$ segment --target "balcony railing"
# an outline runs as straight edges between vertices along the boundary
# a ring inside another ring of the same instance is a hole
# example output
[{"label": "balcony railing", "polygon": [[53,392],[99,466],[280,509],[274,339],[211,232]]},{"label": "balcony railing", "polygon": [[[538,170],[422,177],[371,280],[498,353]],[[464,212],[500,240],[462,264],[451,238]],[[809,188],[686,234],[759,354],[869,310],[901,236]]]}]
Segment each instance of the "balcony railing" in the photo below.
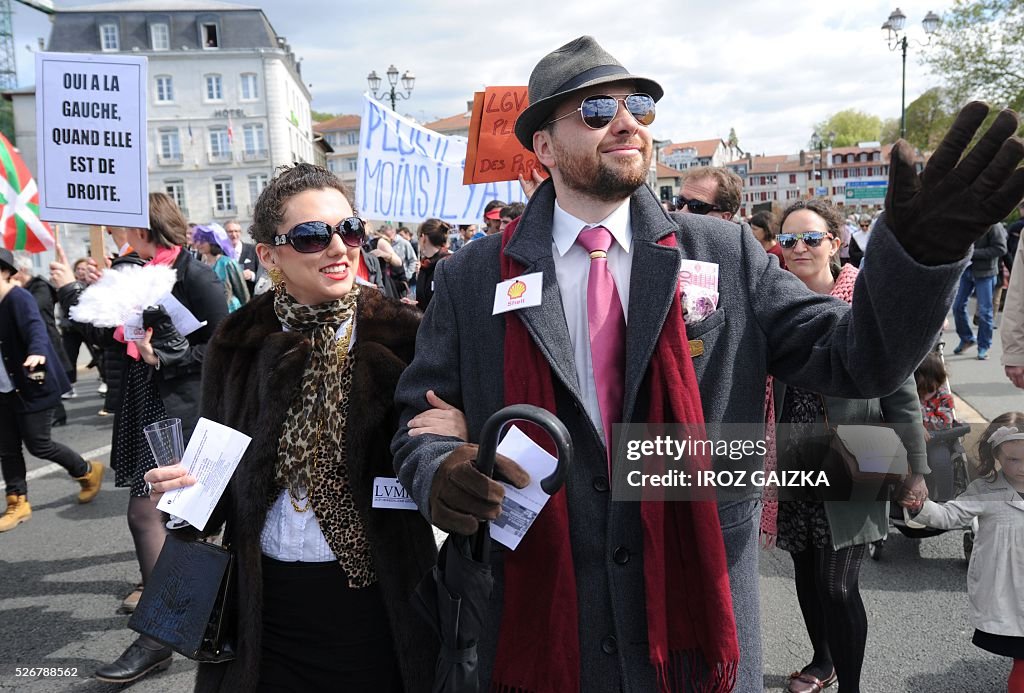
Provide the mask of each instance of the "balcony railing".
[{"label": "balcony railing", "polygon": [[229,217],[237,215],[237,207],[233,205],[227,206],[218,205],[214,207],[213,213],[215,217]]},{"label": "balcony railing", "polygon": [[247,149],[243,151],[242,157],[244,161],[251,161],[264,160],[268,158],[268,150],[264,149]]},{"label": "balcony railing", "polygon": [[227,152],[219,152],[217,153],[211,152],[207,155],[210,163],[230,163],[233,159],[233,154],[229,151]]},{"label": "balcony railing", "polygon": [[183,164],[183,154],[181,152],[168,154],[160,153],[158,156],[158,164],[165,166],[179,166]]}]

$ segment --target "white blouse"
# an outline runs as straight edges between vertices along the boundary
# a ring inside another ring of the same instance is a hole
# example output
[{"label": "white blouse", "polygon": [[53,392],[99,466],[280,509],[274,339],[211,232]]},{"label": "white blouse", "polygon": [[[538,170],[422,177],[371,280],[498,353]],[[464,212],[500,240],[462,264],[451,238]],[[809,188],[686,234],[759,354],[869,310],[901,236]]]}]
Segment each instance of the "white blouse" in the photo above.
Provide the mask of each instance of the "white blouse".
[{"label": "white blouse", "polygon": [[[263,554],[273,559],[284,562],[328,562],[337,560],[336,556],[329,546],[320,527],[312,507],[304,512],[296,511],[289,497],[289,490],[283,489],[268,513],[261,535],[261,549]],[[351,320],[338,327],[337,338],[341,339]],[[350,354],[356,340],[356,329],[353,324],[353,332],[349,347]],[[299,506],[305,506],[306,500],[299,501]],[[305,492],[297,495],[305,496]]]}]

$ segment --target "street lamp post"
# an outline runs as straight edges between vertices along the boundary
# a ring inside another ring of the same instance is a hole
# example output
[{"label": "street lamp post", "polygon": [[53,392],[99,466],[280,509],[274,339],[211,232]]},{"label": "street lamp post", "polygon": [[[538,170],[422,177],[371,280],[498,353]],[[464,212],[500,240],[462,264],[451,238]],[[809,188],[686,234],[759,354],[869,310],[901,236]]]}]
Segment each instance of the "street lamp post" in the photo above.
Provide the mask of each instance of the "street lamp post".
[{"label": "street lamp post", "polygon": [[[901,115],[900,134],[901,138],[906,138],[906,106],[905,102],[906,62],[909,39],[907,34],[903,32],[907,16],[897,7],[881,27],[890,50],[894,51],[900,48],[902,59],[901,103]],[[914,42],[923,47],[929,44],[932,36],[938,29],[941,22],[940,17],[930,10],[922,21],[922,26],[928,39],[923,43],[915,39]]]},{"label": "street lamp post", "polygon": [[[382,95],[388,97],[391,103],[392,111],[396,110],[397,100],[410,98],[415,85],[415,75],[408,69],[401,77],[402,88],[407,92],[403,94],[396,92],[396,88],[399,81],[399,70],[392,64],[385,73],[390,86],[388,91],[384,91]],[[382,81],[375,71],[371,71],[367,77],[368,86],[375,99],[380,97],[379,93],[381,89]]]}]

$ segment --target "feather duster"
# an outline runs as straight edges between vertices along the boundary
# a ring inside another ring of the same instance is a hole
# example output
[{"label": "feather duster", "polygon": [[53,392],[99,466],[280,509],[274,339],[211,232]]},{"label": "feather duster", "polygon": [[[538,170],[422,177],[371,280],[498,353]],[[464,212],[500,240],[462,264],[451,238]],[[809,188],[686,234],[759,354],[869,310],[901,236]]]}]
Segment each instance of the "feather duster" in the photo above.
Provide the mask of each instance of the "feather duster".
[{"label": "feather duster", "polygon": [[85,289],[76,305],[71,308],[70,314],[71,320],[105,328],[122,326],[130,318],[140,315],[147,306],[153,305],[170,292],[177,278],[174,268],[161,265],[148,265],[141,267],[132,266],[113,271],[104,271],[99,281]]}]

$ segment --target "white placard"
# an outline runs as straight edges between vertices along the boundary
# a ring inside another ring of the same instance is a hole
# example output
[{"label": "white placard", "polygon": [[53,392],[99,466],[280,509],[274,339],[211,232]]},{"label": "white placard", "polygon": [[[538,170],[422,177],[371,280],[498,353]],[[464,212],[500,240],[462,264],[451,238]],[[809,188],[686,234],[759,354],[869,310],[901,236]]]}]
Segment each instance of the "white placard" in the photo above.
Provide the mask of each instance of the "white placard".
[{"label": "white placard", "polygon": [[446,136],[425,128],[399,115],[378,101],[364,95],[364,105],[360,131],[356,191],[357,205],[361,214],[370,219],[400,219],[419,222],[434,216],[453,224],[480,223],[487,203],[494,199],[527,202],[518,180],[466,186],[462,184],[468,139],[460,136]]},{"label": "white placard", "polygon": [[156,508],[184,520],[197,529],[203,530],[251,440],[249,436],[233,429],[205,418],[200,418],[187,445],[181,463],[197,481],[194,485],[164,493]]},{"label": "white placard", "polygon": [[411,510],[417,510],[418,508],[398,479],[393,477],[375,477],[374,481],[372,501],[372,507],[380,509]]},{"label": "white placard", "polygon": [[72,54],[36,52],[36,114],[40,218],[47,221],[149,228],[146,109],[147,77],[147,58],[139,56]]},{"label": "white placard", "polygon": [[499,283],[496,287],[492,316],[518,309],[538,306],[542,304],[543,276],[541,272],[524,275]]}]

